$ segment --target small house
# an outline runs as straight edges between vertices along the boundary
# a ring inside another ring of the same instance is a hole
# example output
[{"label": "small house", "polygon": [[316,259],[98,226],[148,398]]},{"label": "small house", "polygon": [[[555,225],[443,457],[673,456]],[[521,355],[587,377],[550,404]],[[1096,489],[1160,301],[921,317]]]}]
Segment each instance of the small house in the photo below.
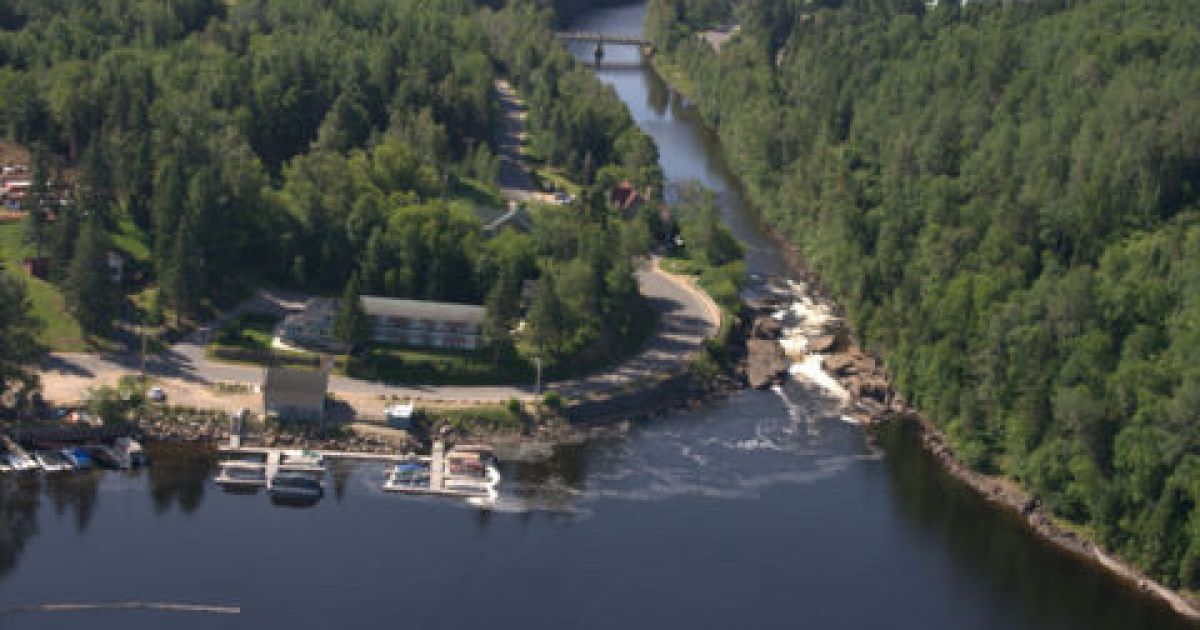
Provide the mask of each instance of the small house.
[{"label": "small house", "polygon": [[642,197],[632,183],[626,180],[613,188],[610,193],[610,203],[616,208],[627,218],[633,215],[641,205],[642,201]]},{"label": "small house", "polygon": [[266,370],[262,387],[264,413],[283,419],[310,422],[324,422],[325,406],[328,383],[328,372],[321,370],[300,369],[281,367],[271,367]]},{"label": "small house", "polygon": [[290,314],[285,318],[280,332],[282,337],[287,341],[307,346],[327,346],[333,343],[333,324],[338,305],[338,300],[331,298],[318,297],[307,300],[303,311]]}]

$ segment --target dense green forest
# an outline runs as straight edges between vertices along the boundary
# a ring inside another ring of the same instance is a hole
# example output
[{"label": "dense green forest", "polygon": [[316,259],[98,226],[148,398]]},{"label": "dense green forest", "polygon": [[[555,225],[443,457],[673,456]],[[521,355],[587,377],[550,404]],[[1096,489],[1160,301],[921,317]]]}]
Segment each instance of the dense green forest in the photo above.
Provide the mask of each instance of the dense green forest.
[{"label": "dense green forest", "polygon": [[[640,311],[624,308],[638,297],[628,256],[647,244],[645,220],[625,221],[607,207],[603,186],[627,178],[654,189],[660,178],[654,144],[638,130],[621,102],[553,40],[554,11],[517,1],[499,10],[470,0],[105,0],[13,0],[0,3],[0,135],[32,151],[34,187],[25,201],[24,243],[51,258],[50,278],[63,291],[66,306],[87,333],[107,334],[116,317],[130,318],[126,304],[138,304],[149,319],[178,323],[202,316],[216,302],[264,283],[338,295],[353,276],[363,293],[497,305],[496,337],[516,323],[523,280],[545,279],[539,300],[554,300],[553,313],[527,335],[549,361],[592,348],[602,353]],[[493,81],[510,80],[529,104],[530,153],[588,191],[574,207],[534,212],[534,231],[484,238],[479,207],[503,207],[495,182],[498,166],[494,135],[500,118]],[[118,297],[106,284],[104,256],[114,248],[126,254],[144,279]]]},{"label": "dense green forest", "polygon": [[[662,61],[687,77],[691,99],[718,132],[738,173],[770,221],[795,243],[846,306],[861,341],[883,356],[905,398],[944,427],[971,466],[1016,477],[1060,515],[1172,586],[1200,591],[1200,367],[1200,152],[1200,19],[1191,0],[1103,0],[943,3],[933,9],[916,0],[651,0],[646,28],[663,48]],[[718,54],[696,32],[731,22],[742,29]]]}]

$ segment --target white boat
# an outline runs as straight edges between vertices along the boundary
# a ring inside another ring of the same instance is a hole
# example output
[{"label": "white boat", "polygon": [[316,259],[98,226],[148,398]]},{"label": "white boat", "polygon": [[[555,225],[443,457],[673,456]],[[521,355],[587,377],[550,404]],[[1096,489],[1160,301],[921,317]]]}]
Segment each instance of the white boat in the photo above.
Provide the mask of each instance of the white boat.
[{"label": "white boat", "polygon": [[33,453],[33,457],[43,470],[49,473],[70,471],[76,469],[70,460],[59,451],[53,450],[40,450]]},{"label": "white boat", "polygon": [[30,471],[39,469],[40,465],[33,458],[22,452],[7,451],[3,456],[3,463],[7,465],[12,471],[19,472]]},{"label": "white boat", "polygon": [[410,494],[423,494],[466,499],[471,504],[483,507],[494,505],[498,498],[497,487],[501,478],[490,449],[482,446],[472,446],[456,447],[445,453],[439,443],[434,446],[432,457],[412,457],[399,462],[393,467],[381,488],[386,491]]},{"label": "white boat", "polygon": [[227,460],[219,463],[219,474],[213,479],[216,483],[227,489],[236,490],[256,490],[267,485],[266,463],[242,460]]},{"label": "white boat", "polygon": [[323,469],[325,463],[324,458],[318,451],[294,449],[281,451],[279,463],[280,467],[287,467],[297,469]]},{"label": "white boat", "polygon": [[143,446],[137,441],[129,437],[120,437],[115,440],[113,450],[116,454],[118,458],[120,468],[125,469],[135,468],[146,465],[147,461],[147,457]]},{"label": "white boat", "polygon": [[398,492],[408,492],[426,490],[430,489],[431,469],[429,458],[414,458],[407,461],[399,462],[393,466],[383,485],[383,490]]},{"label": "white boat", "polygon": [[279,471],[270,481],[268,492],[273,500],[282,502],[303,503],[314,502],[322,497],[324,492],[324,487],[320,477],[311,472],[291,471]]}]

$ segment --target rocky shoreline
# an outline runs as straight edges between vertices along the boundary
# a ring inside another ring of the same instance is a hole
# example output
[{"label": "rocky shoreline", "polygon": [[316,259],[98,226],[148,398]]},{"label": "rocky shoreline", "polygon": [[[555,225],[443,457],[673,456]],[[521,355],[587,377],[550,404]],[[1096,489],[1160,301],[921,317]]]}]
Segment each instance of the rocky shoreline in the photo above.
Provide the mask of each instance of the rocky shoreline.
[{"label": "rocky shoreline", "polygon": [[798,377],[819,381],[825,375],[832,381],[826,388],[842,397],[847,415],[859,423],[870,426],[886,422],[913,422],[919,427],[922,447],[935,458],[946,472],[975,491],[988,502],[1017,514],[1034,534],[1053,545],[1105,569],[1138,590],[1162,601],[1188,620],[1200,622],[1200,603],[1150,578],[1137,568],[1091,541],[1059,525],[1040,501],[1011,479],[976,472],[958,458],[944,433],[920,412],[909,407],[895,391],[890,378],[881,362],[860,348],[829,298],[809,283],[784,281],[787,291],[776,289],[771,296],[752,303],[752,338],[748,344],[748,373],[755,376],[750,383],[758,388],[777,385],[787,373],[779,367],[779,357],[803,360],[819,357],[820,372],[802,370]]},{"label": "rocky shoreline", "polygon": [[973,489],[988,502],[1018,514],[1031,531],[1057,547],[1106,569],[1138,590],[1163,601],[1179,614],[1193,621],[1200,622],[1200,602],[1171,589],[1142,573],[1139,569],[1089,540],[1060,526],[1051,516],[1041,502],[1016,483],[1006,478],[983,474],[971,469],[957,457],[942,431],[922,415],[911,412],[896,416],[901,420],[915,422],[920,426],[922,446],[939,461],[946,472]]},{"label": "rocky shoreline", "polygon": [[[803,376],[820,382],[823,375],[831,378],[838,388],[828,387],[833,394],[842,396],[849,416],[858,422],[869,426],[891,421],[913,421],[920,427],[922,444],[940,463],[944,470],[991,502],[1020,515],[1031,531],[1042,539],[1087,561],[1098,565],[1147,594],[1160,599],[1185,618],[1200,623],[1200,602],[1189,598],[1144,575],[1141,571],[1087,540],[1058,526],[1040,503],[1014,482],[1003,478],[981,474],[970,469],[959,460],[940,429],[917,411],[910,408],[892,387],[890,378],[879,361],[861,350],[854,341],[852,332],[842,324],[820,323],[797,335],[803,342],[803,352],[825,353],[818,366],[807,361]],[[760,224],[783,255],[790,272],[802,281],[792,286],[791,296],[803,302],[822,305],[835,315],[840,312],[816,273],[810,271],[796,248],[757,213]],[[774,363],[775,349],[759,347],[756,357],[747,357],[748,365],[758,361],[763,378],[754,382],[760,387],[771,387],[785,378]],[[753,321],[776,317],[789,294],[785,291],[748,305]],[[656,56],[653,66],[671,90],[686,96],[666,75],[663,58]],[[786,341],[781,329],[777,343]],[[774,335],[768,331],[765,338],[769,340]]]}]

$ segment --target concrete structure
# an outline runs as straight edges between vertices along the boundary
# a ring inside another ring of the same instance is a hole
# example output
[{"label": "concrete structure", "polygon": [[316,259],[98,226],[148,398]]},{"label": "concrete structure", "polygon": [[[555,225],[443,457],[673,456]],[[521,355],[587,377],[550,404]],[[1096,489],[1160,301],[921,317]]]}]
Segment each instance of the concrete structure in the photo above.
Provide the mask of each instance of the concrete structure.
[{"label": "concrete structure", "polygon": [[325,413],[325,403],[329,377],[327,371],[308,370],[278,367],[271,367],[266,370],[262,387],[263,407],[266,414],[273,415],[285,420],[293,420],[323,422]]},{"label": "concrete structure", "polygon": [[[482,327],[485,311],[483,306],[366,296],[362,296],[362,304],[371,324],[373,342],[438,348],[475,349],[483,347]],[[285,341],[312,346],[328,346],[334,343],[333,324],[338,308],[338,301],[328,298],[315,298],[308,301],[303,312],[288,316],[283,323],[281,335]]]}]

